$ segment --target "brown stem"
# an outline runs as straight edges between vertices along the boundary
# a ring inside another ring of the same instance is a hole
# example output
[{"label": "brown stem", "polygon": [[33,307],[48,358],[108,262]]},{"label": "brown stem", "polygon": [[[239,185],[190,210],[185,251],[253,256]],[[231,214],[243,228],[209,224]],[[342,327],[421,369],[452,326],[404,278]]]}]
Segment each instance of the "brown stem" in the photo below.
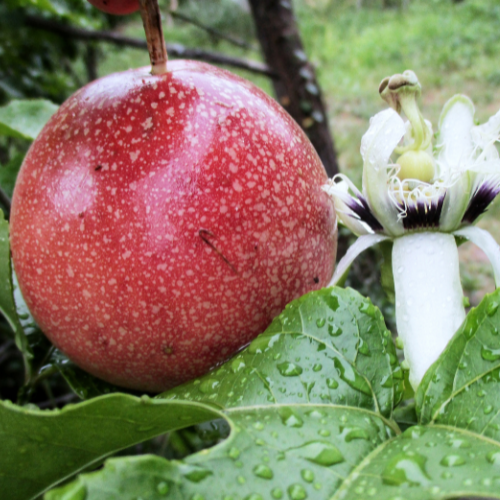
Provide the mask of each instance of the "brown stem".
[{"label": "brown stem", "polygon": [[161,21],[161,16],[158,4],[158,0],[139,0],[141,16],[146,35],[148,50],[149,52],[153,75],[160,75],[166,73],[167,69],[167,54]]}]

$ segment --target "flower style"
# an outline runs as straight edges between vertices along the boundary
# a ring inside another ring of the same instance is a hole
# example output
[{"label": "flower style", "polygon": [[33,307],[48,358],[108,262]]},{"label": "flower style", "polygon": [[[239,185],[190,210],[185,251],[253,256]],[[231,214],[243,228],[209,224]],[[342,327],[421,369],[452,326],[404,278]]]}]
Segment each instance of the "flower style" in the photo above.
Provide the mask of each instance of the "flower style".
[{"label": "flower style", "polygon": [[[421,88],[415,73],[409,70],[383,80],[378,91],[391,107],[372,117],[369,128],[362,139],[361,152],[363,159],[363,193],[343,174],[336,175],[323,189],[333,197],[339,219],[359,237],[338,264],[330,285],[336,284],[356,257],[364,250],[384,240],[393,240],[392,261],[396,299],[396,317],[398,333],[404,345],[405,356],[410,368],[410,383],[416,389],[430,365],[436,360],[465,318],[462,287],[460,282],[458,254],[455,237],[466,238],[480,247],[493,264],[496,286],[500,286],[500,249],[489,232],[472,226],[487,209],[500,190],[500,159],[496,145],[500,132],[500,111],[483,125],[474,126],[474,107],[470,99],[463,95],[456,95],[445,104],[439,122],[439,128],[433,154],[433,133],[431,123],[424,119],[417,105]],[[399,114],[403,111],[407,118],[406,123]]]}]

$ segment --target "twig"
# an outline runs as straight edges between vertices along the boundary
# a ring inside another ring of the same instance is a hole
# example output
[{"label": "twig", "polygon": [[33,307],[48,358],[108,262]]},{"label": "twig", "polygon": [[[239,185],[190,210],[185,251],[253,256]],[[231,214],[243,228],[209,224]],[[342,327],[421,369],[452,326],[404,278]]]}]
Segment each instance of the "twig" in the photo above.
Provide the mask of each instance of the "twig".
[{"label": "twig", "polygon": [[160,75],[167,72],[167,54],[161,21],[161,16],[158,4],[158,0],[139,0],[140,11],[146,36],[148,51],[149,52],[153,75]]},{"label": "twig", "polygon": [[196,27],[205,31],[214,37],[225,40],[239,47],[251,50],[255,50],[256,49],[243,40],[230,36],[203,24],[196,20],[191,18],[184,14],[172,10],[168,12],[171,16],[187,23],[191,24]]},{"label": "twig", "polygon": [[[34,16],[25,16],[25,24],[30,27],[47,31],[63,36],[69,37],[82,40],[91,40],[102,41],[112,43],[118,46],[123,46],[141,49],[147,49],[147,41],[136,38],[129,37],[110,31],[105,31],[89,30],[60,23]],[[179,44],[167,44],[167,50],[170,56],[206,61],[243,69],[257,74],[261,74],[273,78],[277,78],[277,74],[265,64],[255,61],[237,58],[229,56],[219,53],[195,48],[191,49]]]}]

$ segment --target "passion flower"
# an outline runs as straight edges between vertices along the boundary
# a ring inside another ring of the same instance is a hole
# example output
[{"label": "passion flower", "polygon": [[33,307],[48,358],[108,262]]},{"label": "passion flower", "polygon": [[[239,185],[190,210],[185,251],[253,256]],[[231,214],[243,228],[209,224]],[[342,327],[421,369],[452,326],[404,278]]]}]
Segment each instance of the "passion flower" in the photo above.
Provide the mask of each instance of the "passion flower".
[{"label": "passion flower", "polygon": [[[474,105],[465,95],[456,95],[445,104],[440,119],[434,147],[432,125],[422,115],[416,102],[422,88],[414,72],[409,70],[383,80],[378,91],[391,107],[372,117],[369,128],[362,139],[361,152],[364,161],[362,193],[344,174],[336,175],[323,189],[333,197],[340,221],[359,236],[337,267],[330,285],[336,284],[356,257],[364,250],[384,240],[393,240],[392,261],[396,299],[396,314],[397,328],[404,345],[405,356],[410,368],[410,382],[415,389],[429,367],[438,357],[465,318],[462,287],[460,281],[456,237],[466,238],[480,247],[493,264],[496,286],[500,285],[500,248],[487,231],[473,226],[500,191],[500,160],[496,144],[500,131],[500,111],[479,127],[474,122]],[[400,116],[404,112],[407,122]]]}]

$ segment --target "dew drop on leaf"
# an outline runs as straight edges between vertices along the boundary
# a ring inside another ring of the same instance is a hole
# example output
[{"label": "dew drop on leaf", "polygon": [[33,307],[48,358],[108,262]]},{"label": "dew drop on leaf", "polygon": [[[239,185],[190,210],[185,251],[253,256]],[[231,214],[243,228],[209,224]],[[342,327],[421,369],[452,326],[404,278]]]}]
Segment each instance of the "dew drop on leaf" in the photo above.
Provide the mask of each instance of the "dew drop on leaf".
[{"label": "dew drop on leaf", "polygon": [[157,490],[160,495],[165,495],[168,493],[169,489],[168,485],[166,482],[162,481],[157,486]]},{"label": "dew drop on leaf", "polygon": [[259,494],[252,494],[246,497],[245,496],[245,500],[264,500],[262,496]]},{"label": "dew drop on leaf", "polygon": [[371,356],[371,352],[367,344],[362,340],[364,339],[360,338],[357,345],[358,352],[363,355],[367,356]]},{"label": "dew drop on leaf", "polygon": [[273,471],[267,466],[262,464],[258,464],[260,465],[255,466],[253,470],[254,474],[258,477],[268,480],[272,479],[274,476]]},{"label": "dew drop on leaf", "polygon": [[403,432],[402,436],[403,438],[416,439],[420,438],[425,432],[425,428],[422,426],[416,425],[411,427],[410,427],[406,430]]},{"label": "dew drop on leaf", "polygon": [[467,441],[463,439],[459,438],[455,438],[457,439],[451,439],[448,443],[448,445],[454,448],[463,448],[461,449],[467,448],[471,448],[471,444]]},{"label": "dew drop on leaf", "polygon": [[398,454],[389,461],[382,474],[383,483],[389,485],[398,486],[406,484],[410,486],[426,486],[430,481],[425,469],[426,457],[417,453],[412,453],[411,452]]},{"label": "dew drop on leaf", "polygon": [[302,469],[301,472],[301,476],[303,480],[309,483],[313,482],[315,477],[314,472],[308,469]]},{"label": "dew drop on leaf", "polygon": [[271,492],[271,494],[273,498],[278,500],[282,498],[283,496],[283,492],[281,488],[274,488]]},{"label": "dew drop on leaf", "polygon": [[328,467],[330,466],[344,461],[344,458],[340,451],[332,443],[318,441],[314,441],[308,443],[301,447],[294,450],[294,453],[311,462],[319,465]]},{"label": "dew drop on leaf", "polygon": [[487,461],[491,463],[496,465],[500,465],[500,451],[494,450],[495,451],[490,451],[486,456]]},{"label": "dew drop on leaf", "polygon": [[294,413],[292,409],[288,407],[284,407],[279,409],[279,414],[282,422],[285,426],[295,428],[299,428],[303,426],[303,422],[302,418],[298,415]]},{"label": "dew drop on leaf", "polygon": [[369,440],[369,436],[366,430],[362,428],[358,427],[340,427],[341,435],[347,443],[357,439]]},{"label": "dew drop on leaf", "polygon": [[482,358],[488,361],[495,361],[499,359],[500,359],[500,349],[496,349],[496,350],[488,348],[484,346],[483,346],[481,350],[481,354]]},{"label": "dew drop on leaf", "polygon": [[493,316],[496,312],[498,309],[500,304],[498,302],[494,301],[493,301],[489,303],[487,307],[487,311],[488,316]]},{"label": "dew drop on leaf", "polygon": [[257,337],[252,341],[248,347],[248,352],[251,354],[260,354],[264,352],[268,348],[271,341],[272,337],[266,335],[262,335]]},{"label": "dew drop on leaf", "polygon": [[333,337],[337,337],[341,335],[343,332],[343,331],[340,327],[336,327],[336,326],[330,324],[329,326],[328,324],[328,331],[329,335]]},{"label": "dew drop on leaf", "polygon": [[235,358],[231,363],[231,371],[235,374],[241,371],[246,366],[245,363],[242,358]]},{"label": "dew drop on leaf", "polygon": [[351,365],[347,363],[343,363],[339,358],[333,358],[334,365],[341,379],[345,381],[348,385],[354,389],[363,393],[370,396],[372,395],[371,389],[369,385],[365,379],[356,372],[354,370]]},{"label": "dew drop on leaf", "polygon": [[466,462],[464,458],[460,455],[456,454],[449,454],[445,456],[444,456],[440,462],[441,465],[448,467],[452,467],[464,465]]},{"label": "dew drop on leaf", "polygon": [[483,413],[486,415],[490,414],[493,410],[493,406],[492,405],[488,405],[483,408]]},{"label": "dew drop on leaf", "polygon": [[324,318],[319,318],[316,320],[316,324],[318,328],[322,328],[325,324],[326,323],[326,319]]},{"label": "dew drop on leaf", "polygon": [[327,386],[331,389],[337,389],[339,385],[339,384],[336,380],[332,378],[327,378],[329,379],[326,379]]},{"label": "dew drop on leaf", "polygon": [[318,372],[322,370],[322,365],[318,363],[317,363],[313,365],[313,370],[314,372]]},{"label": "dew drop on leaf", "polygon": [[216,389],[220,382],[218,380],[214,379],[207,379],[200,383],[199,389],[202,393],[207,394],[213,393],[215,389]]},{"label": "dew drop on leaf", "polygon": [[303,371],[301,367],[300,366],[290,362],[284,362],[277,365],[278,370],[282,376],[288,377],[297,376],[301,375]]},{"label": "dew drop on leaf", "polygon": [[288,493],[289,496],[291,500],[305,500],[307,497],[307,493],[303,486],[299,484],[293,484],[287,489]]}]

